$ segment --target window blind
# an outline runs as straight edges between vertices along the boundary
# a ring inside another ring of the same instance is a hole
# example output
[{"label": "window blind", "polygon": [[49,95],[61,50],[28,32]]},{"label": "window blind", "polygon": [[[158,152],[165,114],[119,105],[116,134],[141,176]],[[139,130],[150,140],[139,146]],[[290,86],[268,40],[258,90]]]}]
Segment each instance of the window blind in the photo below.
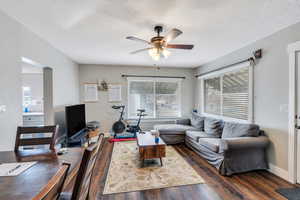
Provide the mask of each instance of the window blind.
[{"label": "window blind", "polygon": [[172,118],[181,116],[181,104],[180,99],[181,85],[181,80],[168,79],[138,78],[129,78],[128,81],[128,114],[129,118],[136,118],[137,109],[145,109],[147,114],[146,118]]},{"label": "window blind", "polygon": [[249,90],[250,92],[249,84],[250,86],[249,77],[249,67],[244,67],[230,71],[229,71],[203,79],[204,89],[203,93],[204,97],[204,113],[222,116],[236,119],[247,120],[249,119]]},{"label": "window blind", "polygon": [[205,105],[204,109],[206,113],[214,114],[219,115],[221,114],[221,89],[220,85],[221,81],[220,77],[216,77],[216,78],[207,79],[204,81],[205,89],[204,87],[205,92],[204,94],[205,98],[204,100],[205,102],[204,106]]},{"label": "window blind", "polygon": [[249,93],[248,95],[249,88],[249,70],[247,67],[236,72],[226,74],[223,76],[223,80],[222,101],[223,101],[222,106],[222,115],[228,117],[245,120],[249,119],[248,118]]}]

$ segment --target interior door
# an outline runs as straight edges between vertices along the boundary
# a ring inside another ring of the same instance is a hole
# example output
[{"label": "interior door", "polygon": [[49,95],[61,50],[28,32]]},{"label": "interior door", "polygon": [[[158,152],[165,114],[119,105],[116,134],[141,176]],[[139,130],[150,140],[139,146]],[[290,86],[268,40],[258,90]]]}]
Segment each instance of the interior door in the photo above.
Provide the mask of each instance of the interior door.
[{"label": "interior door", "polygon": [[297,79],[296,77],[297,83],[297,91],[296,95],[297,101],[297,124],[298,128],[296,129],[297,135],[297,155],[297,183],[300,183],[300,52],[297,52],[296,55],[296,61]]}]

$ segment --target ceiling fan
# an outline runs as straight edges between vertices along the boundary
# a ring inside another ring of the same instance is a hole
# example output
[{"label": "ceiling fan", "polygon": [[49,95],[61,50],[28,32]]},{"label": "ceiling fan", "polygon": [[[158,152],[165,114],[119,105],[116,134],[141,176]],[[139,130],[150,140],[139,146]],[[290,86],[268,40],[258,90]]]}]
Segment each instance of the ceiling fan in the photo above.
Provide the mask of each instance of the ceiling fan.
[{"label": "ceiling fan", "polygon": [[176,49],[189,50],[193,49],[194,45],[186,44],[169,44],[169,43],[183,33],[181,30],[175,28],[170,31],[166,36],[161,36],[160,34],[163,30],[163,26],[155,26],[154,30],[157,34],[157,36],[153,37],[152,37],[150,41],[144,40],[133,36],[129,36],[125,38],[127,39],[142,42],[146,44],[150,45],[150,47],[131,52],[131,54],[134,54],[146,51],[148,51],[150,56],[155,60],[159,60],[161,56],[162,57],[166,58],[170,55],[170,51],[166,50],[169,49]]}]

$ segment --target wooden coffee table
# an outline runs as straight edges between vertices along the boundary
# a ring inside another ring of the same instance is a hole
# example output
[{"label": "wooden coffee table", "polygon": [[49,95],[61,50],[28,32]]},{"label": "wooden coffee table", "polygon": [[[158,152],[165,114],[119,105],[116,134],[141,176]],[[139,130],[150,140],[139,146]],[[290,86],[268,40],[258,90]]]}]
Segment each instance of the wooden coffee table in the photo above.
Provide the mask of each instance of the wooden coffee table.
[{"label": "wooden coffee table", "polygon": [[137,143],[139,150],[140,159],[142,162],[142,167],[144,167],[144,161],[147,159],[154,159],[159,158],[160,160],[161,166],[163,166],[162,157],[165,157],[166,155],[166,145],[164,141],[160,138],[159,139],[159,143],[155,143],[155,138],[150,132],[146,132],[144,133],[138,133],[137,136]]}]

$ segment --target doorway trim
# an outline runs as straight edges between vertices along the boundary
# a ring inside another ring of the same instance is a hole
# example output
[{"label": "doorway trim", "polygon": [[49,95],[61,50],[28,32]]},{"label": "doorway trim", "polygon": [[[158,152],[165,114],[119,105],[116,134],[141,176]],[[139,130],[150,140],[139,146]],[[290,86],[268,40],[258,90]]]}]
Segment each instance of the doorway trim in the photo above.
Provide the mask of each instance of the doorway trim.
[{"label": "doorway trim", "polygon": [[297,181],[297,134],[295,126],[297,121],[295,115],[296,117],[297,102],[296,97],[297,99],[297,90],[297,76],[296,71],[297,73],[296,58],[296,53],[300,51],[300,41],[288,45],[287,52],[288,50],[289,62],[289,109],[288,120],[289,126],[288,124],[289,129],[288,142],[288,178],[289,182],[294,183],[298,182]]}]

